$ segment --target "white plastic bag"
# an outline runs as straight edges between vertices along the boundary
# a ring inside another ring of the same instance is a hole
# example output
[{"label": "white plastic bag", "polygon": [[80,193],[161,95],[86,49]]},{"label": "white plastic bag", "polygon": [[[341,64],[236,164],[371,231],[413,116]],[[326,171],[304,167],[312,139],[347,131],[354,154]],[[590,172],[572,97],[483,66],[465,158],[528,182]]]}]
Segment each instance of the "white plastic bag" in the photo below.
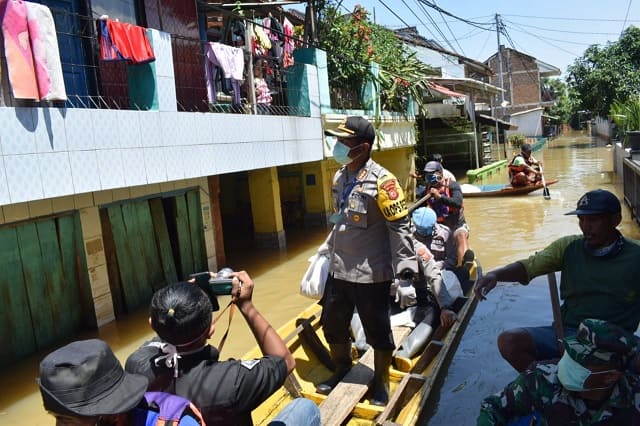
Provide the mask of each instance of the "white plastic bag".
[{"label": "white plastic bag", "polygon": [[323,254],[316,254],[309,258],[310,264],[300,284],[300,294],[307,297],[318,300],[322,297],[329,270],[329,257]]}]

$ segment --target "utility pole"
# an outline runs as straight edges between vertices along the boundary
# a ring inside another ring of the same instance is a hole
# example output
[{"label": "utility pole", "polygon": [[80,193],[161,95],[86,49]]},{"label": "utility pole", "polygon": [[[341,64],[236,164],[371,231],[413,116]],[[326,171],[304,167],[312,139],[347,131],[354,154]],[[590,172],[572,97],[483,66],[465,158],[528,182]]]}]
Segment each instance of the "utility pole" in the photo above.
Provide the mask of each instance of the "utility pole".
[{"label": "utility pole", "polygon": [[502,27],[500,15],[496,13],[495,17],[496,23],[497,40],[498,48],[498,54],[499,76],[499,83],[501,90],[502,88],[501,95],[501,99],[502,115],[504,116],[505,95],[504,93],[503,70],[502,51],[502,47],[500,41],[500,34]]}]

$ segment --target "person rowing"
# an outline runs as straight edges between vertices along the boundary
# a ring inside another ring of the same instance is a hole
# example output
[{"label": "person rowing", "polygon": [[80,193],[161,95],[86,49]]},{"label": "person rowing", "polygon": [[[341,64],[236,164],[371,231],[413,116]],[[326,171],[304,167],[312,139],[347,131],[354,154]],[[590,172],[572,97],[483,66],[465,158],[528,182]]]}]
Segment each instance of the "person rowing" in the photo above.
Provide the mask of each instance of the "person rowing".
[{"label": "person rowing", "polygon": [[510,182],[513,187],[519,187],[534,184],[542,179],[542,174],[540,170],[541,161],[535,159],[532,155],[532,149],[531,145],[526,143],[521,146],[521,151],[513,157],[508,166],[509,176]]}]

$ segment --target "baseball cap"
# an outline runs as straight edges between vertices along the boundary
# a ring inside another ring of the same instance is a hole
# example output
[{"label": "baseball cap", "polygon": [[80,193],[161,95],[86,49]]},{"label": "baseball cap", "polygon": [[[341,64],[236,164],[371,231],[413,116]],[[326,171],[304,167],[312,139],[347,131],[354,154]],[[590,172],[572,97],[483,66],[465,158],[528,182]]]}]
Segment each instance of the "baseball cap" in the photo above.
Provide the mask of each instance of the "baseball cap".
[{"label": "baseball cap", "polygon": [[324,134],[347,139],[359,139],[366,140],[370,142],[373,142],[375,138],[375,132],[373,127],[369,121],[362,117],[358,116],[350,116],[341,122],[336,129],[326,129]]},{"label": "baseball cap", "polygon": [[428,173],[432,173],[438,171],[442,172],[443,168],[440,162],[436,161],[430,161],[428,162],[427,162],[424,168],[424,171]]},{"label": "baseball cap", "polygon": [[415,227],[418,232],[424,235],[430,235],[432,232],[437,219],[435,212],[431,208],[425,207],[420,207],[413,212],[412,217],[413,222]]},{"label": "baseball cap", "polygon": [[38,380],[45,409],[60,414],[72,414],[89,417],[94,416],[125,413],[136,407],[143,397],[149,383],[145,376],[126,372],[107,344],[103,340],[91,339],[73,342],[50,353],[40,362],[40,376]]},{"label": "baseball cap", "polygon": [[530,144],[526,143],[524,144],[522,144],[521,149],[522,152],[531,152],[532,150],[532,148]]},{"label": "baseball cap", "polygon": [[628,360],[636,353],[638,346],[638,341],[633,334],[607,321],[595,319],[585,319],[580,324],[576,335],[569,337],[563,339],[565,350],[572,359],[583,365],[617,365],[621,367],[626,366]]},{"label": "baseball cap", "polygon": [[606,190],[600,189],[587,192],[579,199],[575,210],[565,213],[565,215],[580,215],[603,214],[603,213],[614,214],[622,212],[620,202],[614,194]]}]

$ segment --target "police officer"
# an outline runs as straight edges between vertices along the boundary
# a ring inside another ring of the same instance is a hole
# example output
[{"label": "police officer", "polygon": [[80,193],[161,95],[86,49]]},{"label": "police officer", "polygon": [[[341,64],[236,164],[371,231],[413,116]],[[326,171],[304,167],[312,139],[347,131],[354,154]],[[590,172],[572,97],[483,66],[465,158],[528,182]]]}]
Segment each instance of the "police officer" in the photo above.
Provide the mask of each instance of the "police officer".
[{"label": "police officer", "polygon": [[335,374],[316,388],[319,393],[328,394],[352,367],[349,325],[355,307],[361,317],[368,344],[374,348],[374,381],[371,403],[384,406],[388,401],[389,369],[395,347],[391,331],[389,313],[389,294],[391,281],[396,277],[410,280],[419,269],[413,247],[406,202],[403,191],[394,175],[370,158],[375,135],[374,127],[363,117],[352,116],[344,120],[336,129],[327,130],[325,134],[338,137],[333,150],[334,160],[343,165],[335,174],[332,187],[334,211],[330,219],[334,226],[327,239],[331,258],[329,275],[323,298],[322,324],[333,360],[337,367]]}]

